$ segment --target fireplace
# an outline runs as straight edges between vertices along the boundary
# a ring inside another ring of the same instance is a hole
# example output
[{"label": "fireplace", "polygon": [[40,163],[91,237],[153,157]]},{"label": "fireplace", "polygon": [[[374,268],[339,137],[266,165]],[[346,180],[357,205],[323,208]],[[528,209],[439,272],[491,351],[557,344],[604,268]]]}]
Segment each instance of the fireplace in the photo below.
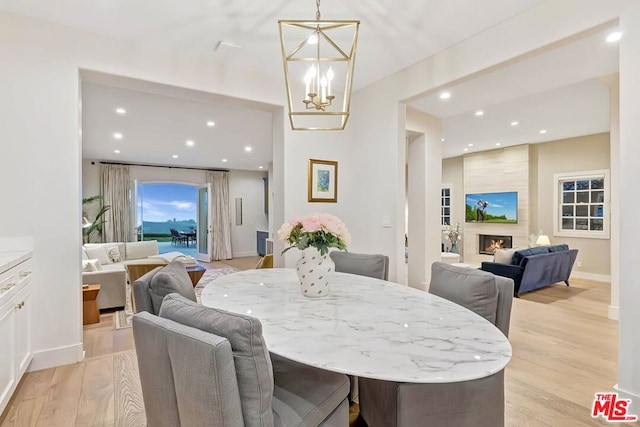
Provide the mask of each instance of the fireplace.
[{"label": "fireplace", "polygon": [[487,235],[479,234],[479,243],[478,250],[479,254],[493,255],[496,249],[512,248],[512,236],[496,235]]}]

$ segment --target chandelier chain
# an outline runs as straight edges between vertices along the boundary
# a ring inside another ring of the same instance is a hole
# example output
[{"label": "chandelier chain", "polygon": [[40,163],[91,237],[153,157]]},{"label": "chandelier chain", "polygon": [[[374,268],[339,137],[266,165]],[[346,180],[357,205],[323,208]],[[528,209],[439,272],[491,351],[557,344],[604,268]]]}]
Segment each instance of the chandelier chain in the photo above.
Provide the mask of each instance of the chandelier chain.
[{"label": "chandelier chain", "polygon": [[316,15],[316,19],[318,22],[321,18],[320,9],[320,0],[316,0],[316,9],[317,7]]}]

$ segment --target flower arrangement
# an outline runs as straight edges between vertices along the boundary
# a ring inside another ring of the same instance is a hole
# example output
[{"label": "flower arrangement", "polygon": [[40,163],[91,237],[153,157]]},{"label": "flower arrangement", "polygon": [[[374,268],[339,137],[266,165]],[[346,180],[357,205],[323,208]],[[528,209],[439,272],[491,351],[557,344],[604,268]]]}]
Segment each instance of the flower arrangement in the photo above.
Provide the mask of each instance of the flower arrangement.
[{"label": "flower arrangement", "polygon": [[460,226],[457,222],[455,229],[453,229],[447,224],[444,229],[443,233],[446,239],[450,241],[452,244],[456,244],[458,241],[462,239],[460,230]]},{"label": "flower arrangement", "polygon": [[280,239],[290,244],[290,246],[284,249],[282,253],[294,248],[302,250],[311,247],[316,248],[322,256],[327,253],[329,248],[336,248],[342,250],[346,250],[347,245],[350,241],[351,237],[344,223],[339,218],[330,214],[322,213],[320,214],[312,214],[304,217],[291,220],[283,224],[277,233]]}]

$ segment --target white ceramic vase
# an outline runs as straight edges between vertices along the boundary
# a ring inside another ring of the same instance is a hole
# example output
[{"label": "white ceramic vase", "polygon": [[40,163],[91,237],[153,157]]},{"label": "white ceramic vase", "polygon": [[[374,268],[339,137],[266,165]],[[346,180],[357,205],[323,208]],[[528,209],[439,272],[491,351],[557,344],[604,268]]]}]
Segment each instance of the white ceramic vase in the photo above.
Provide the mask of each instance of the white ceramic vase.
[{"label": "white ceramic vase", "polygon": [[301,287],[302,294],[307,297],[312,298],[318,298],[323,297],[329,294],[330,288],[329,283],[335,269],[335,265],[329,254],[321,255],[319,251],[312,246],[301,251],[301,255],[296,264],[296,270]]}]

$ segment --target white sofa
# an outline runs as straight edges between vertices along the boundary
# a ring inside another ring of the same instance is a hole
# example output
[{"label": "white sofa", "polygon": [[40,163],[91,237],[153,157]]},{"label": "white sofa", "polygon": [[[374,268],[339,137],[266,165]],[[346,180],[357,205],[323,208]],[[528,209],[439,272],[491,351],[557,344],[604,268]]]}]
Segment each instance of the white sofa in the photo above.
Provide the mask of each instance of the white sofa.
[{"label": "white sofa", "polygon": [[[84,244],[82,252],[83,261],[96,260],[100,261],[92,264],[98,267],[98,271],[85,271],[84,266],[89,262],[83,262],[82,284],[100,284],[101,288],[97,298],[98,305],[100,309],[124,307],[126,302],[127,275],[126,274],[125,263],[137,262],[135,260],[148,260],[148,258],[159,254],[157,241],[99,243],[95,244]],[[113,258],[108,255],[111,249],[111,255],[119,254],[120,261],[113,262]],[[115,246],[118,251],[112,251]]]}]

